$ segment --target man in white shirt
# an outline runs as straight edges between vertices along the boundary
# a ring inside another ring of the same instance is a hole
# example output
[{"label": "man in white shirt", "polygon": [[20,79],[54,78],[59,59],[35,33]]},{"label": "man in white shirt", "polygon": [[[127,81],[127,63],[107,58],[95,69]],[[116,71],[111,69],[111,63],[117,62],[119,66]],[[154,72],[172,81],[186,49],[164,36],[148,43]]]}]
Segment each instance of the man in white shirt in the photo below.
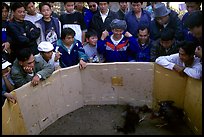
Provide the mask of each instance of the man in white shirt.
[{"label": "man in white shirt", "polygon": [[184,41],[180,48],[179,49],[179,53],[174,54],[167,56],[161,56],[157,58],[155,62],[160,65],[164,67],[165,68],[176,71],[177,72],[181,75],[187,75],[190,77],[197,79],[201,79],[202,77],[202,65],[200,61],[200,58],[194,56],[195,47],[193,42],[188,41]]}]

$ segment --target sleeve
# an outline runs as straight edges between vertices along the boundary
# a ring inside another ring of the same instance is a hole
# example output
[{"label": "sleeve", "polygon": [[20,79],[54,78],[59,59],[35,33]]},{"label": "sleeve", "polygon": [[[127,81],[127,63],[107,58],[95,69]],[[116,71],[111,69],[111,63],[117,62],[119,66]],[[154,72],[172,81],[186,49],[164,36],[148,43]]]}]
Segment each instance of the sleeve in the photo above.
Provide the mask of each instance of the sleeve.
[{"label": "sleeve", "polygon": [[196,79],[200,79],[202,76],[202,66],[200,62],[196,63],[192,68],[188,67],[187,66],[184,70],[184,74],[185,73],[189,76]]},{"label": "sleeve", "polygon": [[177,58],[179,58],[178,52],[177,54],[173,54],[169,56],[161,56],[156,59],[155,62],[156,63],[164,67],[165,68],[172,70],[173,70],[174,65],[177,64],[176,61]]},{"label": "sleeve", "polygon": [[99,54],[104,54],[106,50],[106,45],[105,47],[106,40],[101,40],[101,39],[97,41],[97,50]]}]

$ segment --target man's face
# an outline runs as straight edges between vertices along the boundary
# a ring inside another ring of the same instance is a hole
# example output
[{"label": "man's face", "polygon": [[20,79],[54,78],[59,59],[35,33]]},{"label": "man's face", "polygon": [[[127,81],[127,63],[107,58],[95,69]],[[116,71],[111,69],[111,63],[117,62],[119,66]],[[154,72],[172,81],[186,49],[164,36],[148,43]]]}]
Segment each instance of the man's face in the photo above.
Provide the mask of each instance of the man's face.
[{"label": "man's face", "polygon": [[53,51],[48,51],[50,52],[42,52],[41,54],[44,60],[47,62],[52,58]]},{"label": "man's face", "polygon": [[108,8],[108,6],[109,6],[107,2],[99,2],[100,11],[103,12],[101,13],[107,12]]},{"label": "man's face", "polygon": [[169,17],[169,15],[165,15],[167,16],[160,17],[156,17],[155,19],[160,25],[164,25],[168,23]]},{"label": "man's face", "polygon": [[36,10],[35,6],[33,2],[31,2],[27,5],[26,10],[29,15],[35,15],[36,14]]},{"label": "man's face", "polygon": [[190,31],[193,35],[194,36],[197,38],[201,38],[202,36],[202,25],[198,27],[197,26],[193,28],[189,29]]},{"label": "man's face", "polygon": [[80,11],[82,11],[84,6],[83,7],[83,2],[75,2],[75,8]]},{"label": "man's face", "polygon": [[181,60],[185,63],[187,63],[192,57],[186,54],[184,50],[181,48],[179,50],[179,56]]},{"label": "man's face", "polygon": [[23,7],[19,7],[21,8],[15,9],[17,10],[13,12],[13,16],[15,20],[20,21],[24,21],[25,15],[25,8]]},{"label": "man's face", "polygon": [[34,69],[35,64],[35,60],[33,55],[32,53],[28,60],[24,61],[19,61],[19,64],[23,67],[29,67],[33,69]]},{"label": "man's face", "polygon": [[192,11],[196,11],[200,9],[199,5],[198,5],[194,2],[186,2],[186,8],[189,13],[194,12]]},{"label": "man's face", "polygon": [[122,29],[116,29],[118,28],[112,30],[114,37],[120,39],[122,35],[122,33],[125,31]]},{"label": "man's face", "polygon": [[172,46],[173,42],[173,40],[167,40],[163,41],[165,40],[160,40],[160,44],[166,49],[168,49]]},{"label": "man's face", "polygon": [[8,16],[9,12],[5,7],[2,9],[2,20],[6,20]]},{"label": "man's face", "polygon": [[119,2],[120,7],[123,11],[127,10],[128,6],[127,2]]},{"label": "man's face", "polygon": [[45,19],[51,18],[50,17],[52,12],[49,6],[48,5],[44,5],[41,9],[41,13]]},{"label": "man's face", "polygon": [[139,39],[140,44],[144,44],[149,40],[149,36],[148,29],[143,29],[145,30],[139,30],[138,37],[138,41]]},{"label": "man's face", "polygon": [[89,6],[88,4],[90,10],[93,12],[97,11],[97,3],[95,2],[89,2]]},{"label": "man's face", "polygon": [[132,5],[133,10],[136,14],[137,13],[141,12],[142,6],[143,5],[139,2],[133,2]]}]

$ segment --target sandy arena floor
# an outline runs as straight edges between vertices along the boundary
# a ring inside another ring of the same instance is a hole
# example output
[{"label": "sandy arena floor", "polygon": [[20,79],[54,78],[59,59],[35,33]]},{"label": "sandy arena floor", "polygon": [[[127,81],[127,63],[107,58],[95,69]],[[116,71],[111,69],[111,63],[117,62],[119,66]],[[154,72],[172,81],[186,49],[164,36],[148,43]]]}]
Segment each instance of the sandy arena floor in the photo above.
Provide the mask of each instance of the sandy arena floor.
[{"label": "sandy arena floor", "polygon": [[[74,111],[62,117],[48,127],[43,131],[39,134],[42,135],[123,135],[123,133],[119,132],[118,133],[114,127],[118,126],[122,126],[124,121],[123,117],[121,115],[124,109],[121,105],[101,105],[99,106],[91,105],[89,106],[84,106],[84,107]],[[160,128],[155,125],[159,124],[161,121],[157,119],[153,120],[149,118],[150,114],[146,113],[147,114],[142,114],[142,116],[146,115],[145,120],[140,123],[136,127],[136,129],[135,133],[131,133],[130,135],[194,135],[194,133],[185,125],[180,126],[170,129],[168,129],[164,127]]]}]

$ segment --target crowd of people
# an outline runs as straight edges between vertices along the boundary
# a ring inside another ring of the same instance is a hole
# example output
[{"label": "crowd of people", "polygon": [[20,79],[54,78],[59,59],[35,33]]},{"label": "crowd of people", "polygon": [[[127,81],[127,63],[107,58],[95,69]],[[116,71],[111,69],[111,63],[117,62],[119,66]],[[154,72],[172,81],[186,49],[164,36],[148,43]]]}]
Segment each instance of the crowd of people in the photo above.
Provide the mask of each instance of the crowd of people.
[{"label": "crowd of people", "polygon": [[116,13],[109,8],[109,2],[87,2],[88,8],[84,6],[83,2],[64,2],[64,7],[65,11],[60,15],[56,14],[53,10],[51,2],[41,2],[39,5],[39,13],[36,11],[35,2],[11,2],[10,5],[2,2],[2,106],[6,98],[12,102],[16,102],[16,98],[10,93],[13,89],[18,88],[29,82],[34,86],[38,85],[40,81],[49,77],[55,70],[79,64],[79,69],[85,69],[88,63],[125,62],[154,62],[168,69],[174,70],[183,76],[188,76],[197,79],[202,79],[202,19],[201,2],[185,2],[187,11],[182,18],[179,18],[177,12],[166,7],[165,3],[159,2],[151,2],[148,8],[151,7],[151,10],[142,7],[143,2],[130,2],[131,9],[128,9],[128,2],[119,2],[120,8]]}]

